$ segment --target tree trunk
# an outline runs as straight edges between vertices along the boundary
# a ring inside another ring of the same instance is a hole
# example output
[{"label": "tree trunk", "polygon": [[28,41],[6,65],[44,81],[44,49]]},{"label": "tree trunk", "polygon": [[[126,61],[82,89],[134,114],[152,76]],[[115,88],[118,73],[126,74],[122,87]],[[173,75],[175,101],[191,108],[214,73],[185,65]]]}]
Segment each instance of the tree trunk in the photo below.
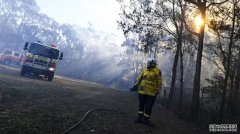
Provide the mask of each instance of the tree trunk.
[{"label": "tree trunk", "polygon": [[240,54],[239,52],[237,64],[237,68],[235,80],[234,84],[235,86],[234,88],[232,102],[233,102],[232,106],[233,105],[231,108],[231,114],[235,115],[237,114],[238,106],[238,100],[239,102],[238,97],[239,91],[240,77]]},{"label": "tree trunk", "polygon": [[167,108],[169,109],[171,107],[171,103],[175,87],[176,76],[177,68],[178,60],[179,56],[180,46],[179,40],[180,40],[178,36],[177,48],[176,53],[174,57],[174,61],[172,69],[172,74],[171,85],[167,101]]},{"label": "tree trunk", "polygon": [[183,46],[182,48],[183,44],[182,42],[183,26],[183,17],[184,19],[183,15],[182,17],[179,33],[179,39],[180,37],[179,41],[180,49],[179,51],[180,55],[180,93],[179,100],[179,104],[178,106],[180,111],[182,111],[182,107],[183,95],[183,76],[184,78],[183,74],[184,76],[183,71],[184,71],[183,64]]},{"label": "tree trunk", "polygon": [[[198,50],[196,63],[196,67],[194,79],[194,83],[192,99],[191,107],[190,120],[194,121],[197,120],[199,113],[199,97],[200,89],[201,73],[202,54],[203,50],[204,36],[205,24],[201,24],[203,25],[201,26],[198,38],[199,38]],[[204,4],[200,10],[202,18],[202,20],[205,20],[206,10],[206,3]]]},{"label": "tree trunk", "polygon": [[235,25],[235,20],[236,16],[235,11],[235,5],[236,5],[234,2],[233,7],[233,13],[232,26],[230,39],[229,48],[227,63],[227,66],[225,76],[223,88],[222,97],[220,108],[219,120],[221,124],[222,120],[223,122],[224,114],[224,110],[226,101],[226,97],[227,85],[229,74],[231,58],[231,54],[233,42],[233,38]]},{"label": "tree trunk", "polygon": [[202,89],[201,95],[201,99],[200,110],[200,114],[202,114],[203,107],[204,97],[204,89]]},{"label": "tree trunk", "polygon": [[166,89],[164,89],[164,106],[166,107],[167,102],[167,98],[166,95],[167,97],[166,93]]},{"label": "tree trunk", "polygon": [[178,62],[179,55],[181,47],[182,39],[182,27],[184,26],[180,26],[181,30],[178,29],[178,26],[176,22],[175,13],[175,0],[173,0],[173,19],[176,30],[177,36],[177,48],[176,53],[174,57],[174,61],[172,69],[172,74],[171,85],[169,93],[167,102],[167,106],[165,106],[169,109],[171,107],[171,103],[174,92],[176,79],[177,66]]},{"label": "tree trunk", "polygon": [[234,81],[234,77],[235,77],[233,73],[231,77],[230,75],[230,90],[228,91],[230,91],[228,99],[228,110],[231,114],[232,110],[231,112],[233,105],[233,99],[232,101],[233,97]]},{"label": "tree trunk", "polygon": [[180,54],[180,74],[181,72],[180,77],[180,91],[179,102],[179,106],[180,112],[182,108],[183,96],[183,75],[184,77],[183,70],[184,70],[183,65],[183,53],[181,49]]}]

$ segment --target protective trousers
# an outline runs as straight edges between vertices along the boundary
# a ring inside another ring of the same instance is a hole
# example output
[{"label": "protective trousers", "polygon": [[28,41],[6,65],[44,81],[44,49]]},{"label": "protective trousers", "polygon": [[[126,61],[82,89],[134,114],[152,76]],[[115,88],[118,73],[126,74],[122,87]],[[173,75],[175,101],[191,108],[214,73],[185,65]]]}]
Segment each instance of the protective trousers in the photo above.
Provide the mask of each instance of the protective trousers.
[{"label": "protective trousers", "polygon": [[151,114],[153,105],[155,101],[156,96],[151,96],[144,94],[139,94],[139,109],[138,114],[141,118],[143,116],[145,118],[149,119]]}]

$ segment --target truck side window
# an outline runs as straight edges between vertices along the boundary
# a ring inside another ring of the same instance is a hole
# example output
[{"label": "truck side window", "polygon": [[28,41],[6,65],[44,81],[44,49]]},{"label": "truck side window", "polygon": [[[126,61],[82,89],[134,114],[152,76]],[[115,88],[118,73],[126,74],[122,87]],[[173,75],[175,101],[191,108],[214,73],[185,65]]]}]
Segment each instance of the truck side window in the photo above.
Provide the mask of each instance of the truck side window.
[{"label": "truck side window", "polygon": [[18,53],[14,53],[14,56],[19,57],[21,55]]},{"label": "truck side window", "polygon": [[12,51],[6,50],[5,50],[4,54],[8,54],[11,55],[12,53]]}]

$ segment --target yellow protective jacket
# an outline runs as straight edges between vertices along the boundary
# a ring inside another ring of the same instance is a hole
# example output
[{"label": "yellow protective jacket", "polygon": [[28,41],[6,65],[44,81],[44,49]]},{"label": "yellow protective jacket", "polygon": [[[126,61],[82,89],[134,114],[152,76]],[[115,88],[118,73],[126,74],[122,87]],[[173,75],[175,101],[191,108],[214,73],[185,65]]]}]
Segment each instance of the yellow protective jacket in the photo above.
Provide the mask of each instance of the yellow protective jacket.
[{"label": "yellow protective jacket", "polygon": [[154,68],[150,70],[146,68],[144,68],[140,75],[137,77],[137,81],[139,85],[139,88],[138,93],[141,94],[145,94],[151,96],[156,96],[160,89],[161,89],[162,83],[161,70],[156,67],[154,67]]}]

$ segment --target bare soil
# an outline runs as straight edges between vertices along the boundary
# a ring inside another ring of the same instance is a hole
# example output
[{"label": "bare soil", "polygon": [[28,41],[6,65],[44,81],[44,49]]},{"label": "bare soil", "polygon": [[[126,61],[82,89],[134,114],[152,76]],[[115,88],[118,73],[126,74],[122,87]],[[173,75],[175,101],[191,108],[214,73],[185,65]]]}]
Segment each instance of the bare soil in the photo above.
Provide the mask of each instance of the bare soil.
[{"label": "bare soil", "polygon": [[97,108],[104,108],[117,110],[119,111],[101,111],[103,110],[94,111],[87,116],[84,121],[69,133],[94,134],[187,134],[208,132],[208,130],[199,130],[197,126],[188,122],[183,121],[179,119],[173,114],[158,104],[154,105],[151,121],[155,124],[154,128],[140,124],[134,123],[135,117],[127,114],[131,114],[135,115],[137,112],[137,94],[118,90],[105,87],[99,84],[83,81],[79,81],[62,78],[54,78],[53,82],[48,82],[47,79],[40,77],[28,76],[22,77],[20,74],[19,69],[4,67],[6,66],[0,66],[0,134],[10,133],[17,133],[21,134],[32,133],[38,133],[42,134],[49,133],[62,133],[81,119],[87,111]]}]

